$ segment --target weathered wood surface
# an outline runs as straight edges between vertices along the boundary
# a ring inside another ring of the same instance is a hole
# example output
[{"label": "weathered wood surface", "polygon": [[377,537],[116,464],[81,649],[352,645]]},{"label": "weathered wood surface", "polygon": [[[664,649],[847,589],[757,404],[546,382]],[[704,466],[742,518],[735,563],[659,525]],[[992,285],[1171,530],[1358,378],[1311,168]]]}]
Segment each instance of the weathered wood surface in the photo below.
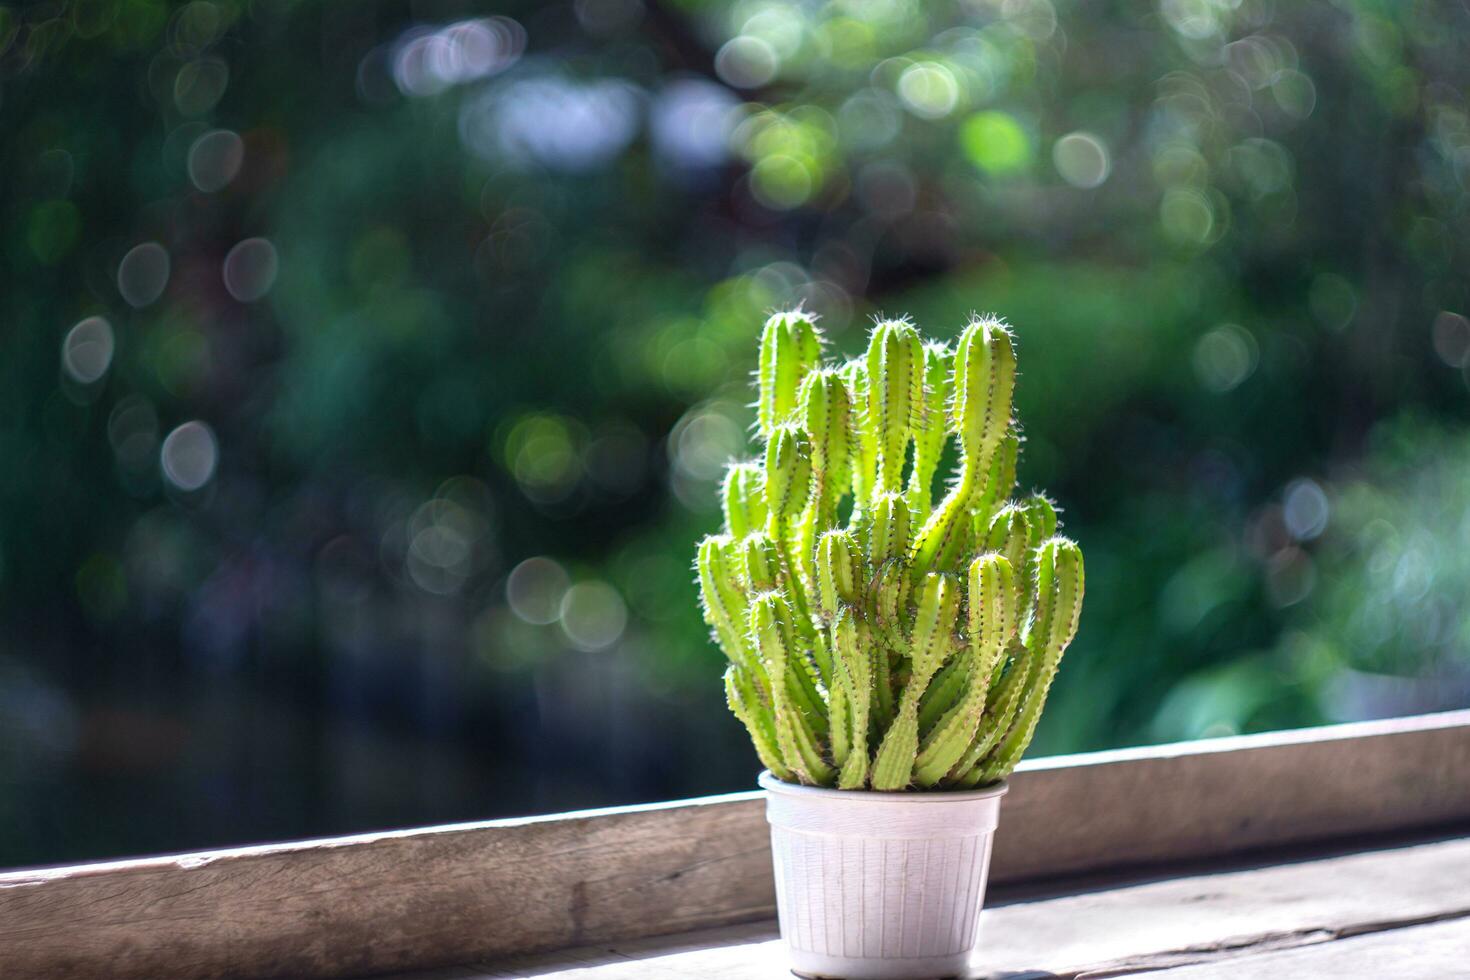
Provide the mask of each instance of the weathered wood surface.
[{"label": "weathered wood surface", "polygon": [[1026,764],[1005,801],[995,847],[993,880],[1002,882],[1243,852],[1253,849],[1470,821],[1470,710],[1433,715],[1035,760]]},{"label": "weathered wood surface", "polygon": [[[508,820],[0,875],[0,963],[6,976],[76,977],[249,976],[328,977],[462,962],[670,933],[770,917],[774,903],[763,803],[755,793],[720,798],[521,820]],[[997,883],[1233,853],[1268,846],[1470,820],[1470,710],[1406,719],[1041,760],[1022,766],[1004,806],[992,871]]]},{"label": "weathered wood surface", "polygon": [[353,975],[618,938],[767,916],[773,904],[767,829],[750,818],[751,801],[715,799],[694,806],[682,805],[457,827],[129,862],[41,873],[0,875],[0,975],[6,978],[313,977]]},{"label": "weathered wood surface", "polygon": [[1284,980],[1290,978],[1371,978],[1375,980],[1462,980],[1470,975],[1470,917],[1435,924],[1372,934],[1336,942],[1257,955],[1228,962],[1204,964],[1150,974],[1158,980]]},{"label": "weathered wood surface", "polygon": [[[977,976],[1091,978],[1141,975],[1196,980],[1325,976],[1398,978],[1470,976],[1470,842],[1470,838],[1236,871],[1194,875],[1043,900],[1004,904],[983,912],[983,951]],[[451,976],[468,980],[695,980],[765,980],[786,974],[784,952],[771,922],[706,931],[669,940],[648,940],[467,968]]]}]

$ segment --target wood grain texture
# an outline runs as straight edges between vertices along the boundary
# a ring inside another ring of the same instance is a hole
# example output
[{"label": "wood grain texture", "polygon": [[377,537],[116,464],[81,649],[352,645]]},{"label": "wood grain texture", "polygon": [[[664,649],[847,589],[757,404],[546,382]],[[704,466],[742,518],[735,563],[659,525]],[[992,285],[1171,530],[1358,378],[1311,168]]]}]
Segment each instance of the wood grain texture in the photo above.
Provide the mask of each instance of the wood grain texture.
[{"label": "wood grain texture", "polygon": [[324,977],[463,962],[471,959],[749,919],[770,914],[773,904],[767,830],[751,816],[752,802],[740,799],[444,828],[0,876],[0,974],[7,978]]},{"label": "wood grain texture", "polygon": [[[750,793],[689,802],[452,826],[0,875],[0,958],[6,977],[330,977],[460,963],[513,954],[619,941],[770,917],[774,908],[768,834],[760,796]],[[1014,776],[996,840],[992,880],[1003,882],[1231,853],[1258,847],[1470,820],[1470,711],[1029,762]]]},{"label": "wood grain texture", "polygon": [[1173,969],[1151,974],[1151,980],[1281,980],[1285,978],[1372,978],[1376,980],[1448,980],[1470,977],[1470,919],[1460,919],[1385,933],[1377,933],[1333,943],[1260,954],[1224,962]]},{"label": "wood grain texture", "polygon": [[1023,764],[1004,803],[995,845],[993,880],[1001,882],[1244,852],[1253,849],[1470,821],[1470,710],[1415,717],[1034,760]]},{"label": "wood grain texture", "polygon": [[[1470,838],[1234,871],[1198,874],[1048,899],[999,905],[984,912],[976,977],[1092,978],[1145,975],[1180,979],[1330,976],[1470,976],[1470,945],[1460,946],[1459,972],[1414,972],[1444,965],[1443,957],[1416,958],[1419,943],[1431,935],[1442,953],[1470,935]],[[771,922],[506,961],[466,971],[465,980],[763,980],[783,975],[787,956]],[[1356,949],[1368,949],[1405,972],[1351,967]]]}]

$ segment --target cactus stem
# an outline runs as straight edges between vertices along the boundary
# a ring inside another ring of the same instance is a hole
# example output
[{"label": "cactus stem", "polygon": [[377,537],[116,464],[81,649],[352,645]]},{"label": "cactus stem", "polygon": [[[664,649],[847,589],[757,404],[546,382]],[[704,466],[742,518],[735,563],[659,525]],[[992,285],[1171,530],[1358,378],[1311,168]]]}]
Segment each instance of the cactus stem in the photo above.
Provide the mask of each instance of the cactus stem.
[{"label": "cactus stem", "polygon": [[[1081,550],[1057,534],[1056,506],[1042,496],[1013,500],[1020,436],[1011,411],[1016,359],[1011,331],[1000,319],[973,317],[953,346],[924,343],[908,319],[878,321],[863,356],[838,367],[822,364],[822,339],[812,316],[799,309],[770,316],[761,335],[755,426],[764,449],[760,461],[731,464],[719,492],[724,529],[699,543],[696,575],[706,624],[727,658],[726,701],[749,732],[762,763],[782,780],[852,789],[967,787],[1007,777],[1029,745],[1063,653],[1076,632],[1083,588]],[[952,438],[960,457],[955,474],[936,502],[935,477]]]}]

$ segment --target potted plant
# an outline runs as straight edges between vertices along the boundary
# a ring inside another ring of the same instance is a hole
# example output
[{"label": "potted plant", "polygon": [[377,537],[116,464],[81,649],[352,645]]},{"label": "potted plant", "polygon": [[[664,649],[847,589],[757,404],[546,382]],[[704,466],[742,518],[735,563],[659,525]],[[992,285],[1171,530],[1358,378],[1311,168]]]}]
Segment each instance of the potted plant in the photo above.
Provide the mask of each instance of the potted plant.
[{"label": "potted plant", "polygon": [[[1015,362],[1012,332],[1000,320],[973,318],[954,347],[924,342],[906,319],[877,322],[864,357],[837,367],[823,362],[821,336],[812,317],[800,310],[771,316],[760,340],[757,415],[762,461],[731,463],[722,487],[725,530],[700,542],[697,564],[705,617],[730,662],[725,675],[728,704],[747,728],[763,765],[781,926],[797,974],[812,977],[875,978],[945,977],[966,973],[974,949],[993,836],[1006,780],[1028,746],[1062,654],[1076,631],[1083,591],[1082,556],[1075,542],[1057,536],[1056,507],[1043,495],[1012,499],[1020,438],[1011,415]],[[940,465],[957,451],[958,469],[944,494],[933,492]]]}]

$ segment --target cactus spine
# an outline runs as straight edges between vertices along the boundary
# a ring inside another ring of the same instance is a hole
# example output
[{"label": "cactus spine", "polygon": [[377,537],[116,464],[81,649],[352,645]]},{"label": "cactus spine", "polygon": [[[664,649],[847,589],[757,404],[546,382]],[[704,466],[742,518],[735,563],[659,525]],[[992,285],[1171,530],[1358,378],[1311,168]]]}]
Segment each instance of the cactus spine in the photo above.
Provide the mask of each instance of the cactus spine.
[{"label": "cactus spine", "polygon": [[[837,368],[822,363],[822,337],[811,317],[799,310],[771,316],[761,336],[756,409],[763,460],[730,464],[721,492],[725,530],[700,542],[696,564],[706,623],[730,662],[725,677],[728,705],[749,731],[761,762],[782,780],[850,789],[968,788],[1005,779],[1028,747],[1063,653],[1077,630],[1083,591],[1082,555],[1075,543],[1057,535],[1056,508],[1042,495],[1012,500],[1019,441],[1011,413],[1016,361],[1011,330],[1000,320],[975,318],[953,346],[925,344],[908,320],[880,321],[863,356]],[[950,443],[960,451],[957,472],[937,503],[932,488]]]}]

